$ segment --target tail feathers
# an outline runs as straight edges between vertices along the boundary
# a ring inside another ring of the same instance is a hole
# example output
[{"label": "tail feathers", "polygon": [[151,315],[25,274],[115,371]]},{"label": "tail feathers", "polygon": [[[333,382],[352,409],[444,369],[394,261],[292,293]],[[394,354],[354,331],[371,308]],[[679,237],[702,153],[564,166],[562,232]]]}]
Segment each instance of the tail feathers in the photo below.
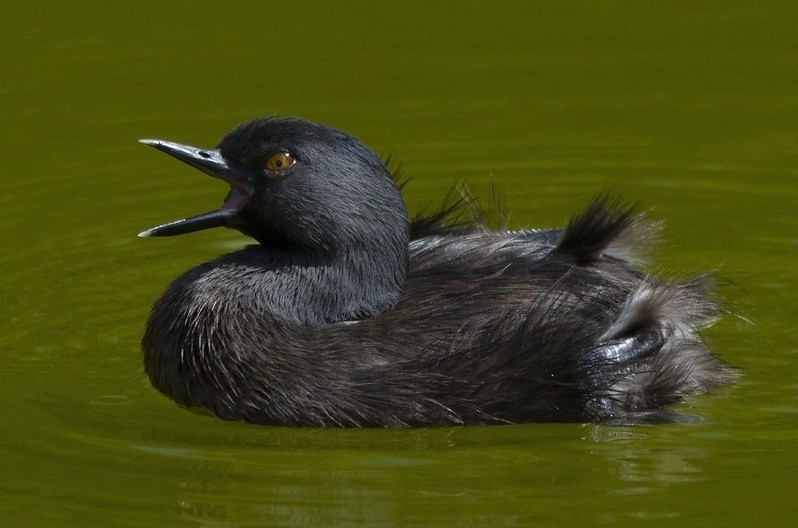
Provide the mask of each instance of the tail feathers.
[{"label": "tail feathers", "polygon": [[622,338],[638,332],[642,329],[657,326],[662,328],[669,335],[678,335],[687,338],[696,338],[699,330],[713,324],[719,316],[719,309],[717,303],[710,295],[710,276],[701,276],[684,283],[645,283],[629,296],[620,314],[609,328],[604,333],[599,340],[603,341]]},{"label": "tail feathers", "polygon": [[662,338],[655,348],[646,350],[643,358],[639,348],[631,348],[629,357],[616,355],[611,358],[601,358],[602,368],[594,364],[599,358],[593,354],[591,369],[599,372],[608,370],[610,360],[615,366],[617,376],[612,384],[592,395],[594,411],[605,414],[611,412],[622,414],[643,413],[680,401],[690,395],[701,393],[734,380],[738,374],[716,357],[706,348],[699,334],[701,329],[713,323],[720,313],[717,303],[707,295],[709,289],[707,277],[702,277],[688,282],[673,284],[644,284],[630,296],[620,314],[599,340],[614,347],[609,350],[617,353],[617,343],[633,338],[643,343],[655,343],[647,336],[658,335]]},{"label": "tail feathers", "polygon": [[658,230],[658,225],[647,221],[644,214],[636,212],[634,208],[620,209],[606,197],[602,195],[593,200],[583,212],[572,219],[564,231],[554,253],[561,256],[568,256],[580,265],[587,265],[598,260],[604,255],[635,263],[645,260],[646,253],[652,244]]}]

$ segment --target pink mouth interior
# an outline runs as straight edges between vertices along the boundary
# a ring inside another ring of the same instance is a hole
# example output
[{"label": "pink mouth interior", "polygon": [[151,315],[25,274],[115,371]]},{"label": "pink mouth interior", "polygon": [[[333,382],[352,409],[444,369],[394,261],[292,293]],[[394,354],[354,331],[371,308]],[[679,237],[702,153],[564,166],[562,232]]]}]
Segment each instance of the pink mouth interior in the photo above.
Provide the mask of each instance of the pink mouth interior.
[{"label": "pink mouth interior", "polygon": [[240,209],[244,207],[246,203],[249,198],[249,195],[235,188],[233,188],[222,205],[222,209]]}]

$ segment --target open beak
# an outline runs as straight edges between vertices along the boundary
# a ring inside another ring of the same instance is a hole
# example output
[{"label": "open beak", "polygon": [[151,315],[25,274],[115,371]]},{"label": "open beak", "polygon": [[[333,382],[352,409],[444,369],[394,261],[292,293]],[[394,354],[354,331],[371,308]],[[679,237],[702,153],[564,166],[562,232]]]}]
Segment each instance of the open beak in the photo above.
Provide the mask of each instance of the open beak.
[{"label": "open beak", "polygon": [[208,150],[157,139],[140,139],[140,143],[151,146],[189,165],[230,184],[231,191],[220,209],[199,215],[170,222],[151,228],[139,233],[139,237],[171,236],[183,234],[215,227],[230,226],[235,223],[236,217],[254,191],[255,183],[253,172],[230,164],[222,156],[218,150]]}]

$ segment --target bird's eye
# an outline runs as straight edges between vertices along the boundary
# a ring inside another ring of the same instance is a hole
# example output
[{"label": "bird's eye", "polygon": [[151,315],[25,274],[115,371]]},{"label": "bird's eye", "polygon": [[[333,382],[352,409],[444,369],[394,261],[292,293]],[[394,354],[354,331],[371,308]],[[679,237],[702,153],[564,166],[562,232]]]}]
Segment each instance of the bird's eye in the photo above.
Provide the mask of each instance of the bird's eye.
[{"label": "bird's eye", "polygon": [[264,162],[263,166],[266,171],[274,173],[278,173],[294,165],[295,161],[294,157],[288,152],[281,151],[271,155]]}]

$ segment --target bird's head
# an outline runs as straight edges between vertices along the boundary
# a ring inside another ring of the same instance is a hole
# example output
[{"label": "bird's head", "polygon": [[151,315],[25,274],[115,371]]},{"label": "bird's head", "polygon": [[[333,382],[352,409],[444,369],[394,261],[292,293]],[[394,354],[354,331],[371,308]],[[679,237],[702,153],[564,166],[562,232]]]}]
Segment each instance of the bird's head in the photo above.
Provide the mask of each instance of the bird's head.
[{"label": "bird's head", "polygon": [[141,141],[229,184],[230,191],[220,209],[204,214],[167,223],[144,231],[140,236],[172,236],[220,226],[235,228],[268,247],[333,254],[342,251],[363,248],[407,247],[407,216],[404,204],[392,177],[382,161],[356,139],[335,129],[294,118],[267,117],[243,123],[224,136],[215,149],[203,149],[160,140],[145,139]]}]

